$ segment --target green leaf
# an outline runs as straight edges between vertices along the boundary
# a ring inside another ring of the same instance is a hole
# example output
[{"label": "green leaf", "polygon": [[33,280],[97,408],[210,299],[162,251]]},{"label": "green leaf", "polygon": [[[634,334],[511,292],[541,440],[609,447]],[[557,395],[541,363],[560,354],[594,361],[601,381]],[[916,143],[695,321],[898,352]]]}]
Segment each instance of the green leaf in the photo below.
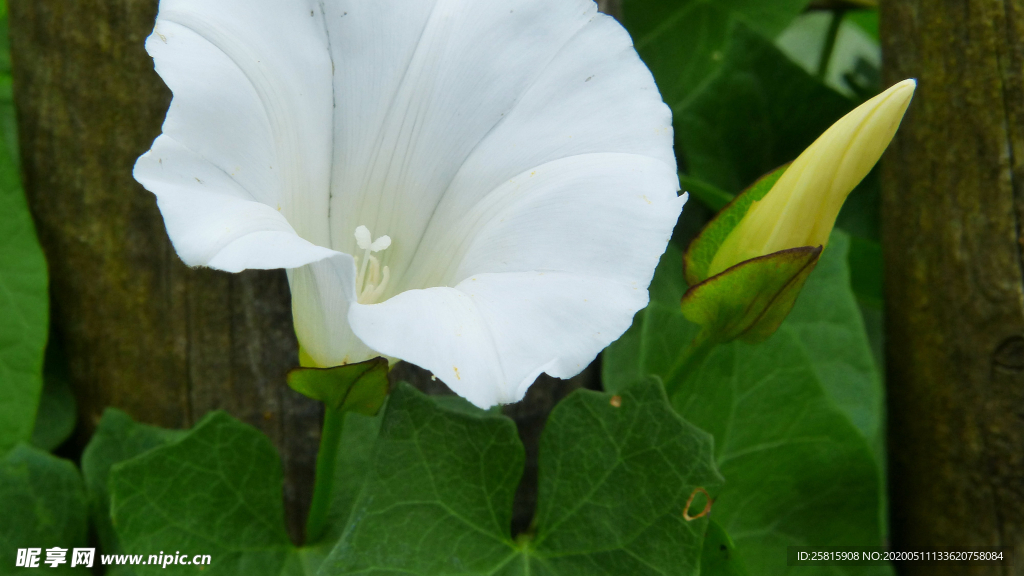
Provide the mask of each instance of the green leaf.
[{"label": "green leaf", "polygon": [[[0,515],[0,574],[32,573],[39,568],[15,568],[18,548],[42,548],[39,566],[45,568],[45,574],[82,574],[83,568],[69,568],[73,548],[87,546],[87,517],[85,493],[81,477],[73,464],[21,443],[0,460],[0,500],[3,504],[3,511]],[[67,564],[61,565],[55,570],[42,562],[46,559],[46,549],[54,547],[67,549]]]},{"label": "green leaf", "polygon": [[111,498],[111,517],[125,553],[147,555],[167,551],[212,555],[212,565],[203,567],[144,565],[134,567],[138,575],[196,573],[203,568],[203,574],[288,575],[310,574],[317,562],[314,553],[293,547],[285,530],[282,497],[283,475],[279,458],[267,438],[257,430],[221,412],[213,412],[179,441],[151,450],[112,467],[108,481]]},{"label": "green leaf", "polygon": [[[109,469],[110,509],[123,553],[143,555],[143,564],[133,568],[139,576],[166,570],[146,563],[148,555],[170,550],[213,556],[210,574],[313,574],[325,548],[343,534],[323,574],[341,573],[344,563],[364,564],[366,569],[394,567],[424,574],[456,573],[524,572],[563,574],[695,574],[706,518],[687,523],[681,512],[695,485],[710,486],[720,481],[713,468],[711,439],[676,416],[657,382],[646,382],[613,398],[611,394],[577,393],[562,403],[551,416],[542,441],[540,503],[535,532],[514,542],[510,535],[512,500],[523,467],[523,452],[514,424],[503,416],[484,411],[445,407],[403,385],[378,418],[346,413],[336,469],[339,480],[331,506],[329,536],[313,547],[297,549],[288,542],[283,525],[280,464],[265,436],[221,413],[212,414],[181,439],[172,442],[164,431],[134,424],[123,413],[108,412],[82,462],[100,510],[104,475]],[[195,566],[167,566],[171,573],[195,573]]]},{"label": "green leaf", "polygon": [[851,11],[846,15],[846,19],[857,26],[877,42],[880,38],[879,27],[879,17],[878,8],[866,9]]},{"label": "green leaf", "polygon": [[[18,442],[31,440],[37,407],[42,387],[42,367],[48,329],[48,301],[46,264],[19,180],[18,170],[5,143],[0,140],[0,319],[0,389],[0,455],[4,454]],[[6,111],[0,107],[0,116]]]},{"label": "green leaf", "polygon": [[0,3],[0,148],[6,147],[7,151],[11,156],[14,166],[19,166],[19,155],[16,124],[13,96],[13,84],[9,43],[8,22],[6,14],[6,3]]},{"label": "green leaf", "polygon": [[10,71],[10,55],[7,35],[6,4],[0,6],[0,318],[4,318],[0,325],[0,457],[17,443],[31,439],[42,386],[42,367],[48,327],[47,267],[21,187],[18,167]]},{"label": "green leaf", "polygon": [[368,417],[358,413],[350,412],[344,415],[341,438],[335,458],[335,466],[333,474],[332,498],[326,516],[326,529],[323,536],[314,545],[326,546],[325,554],[341,536],[352,515],[353,508],[362,491],[371,467],[375,442],[378,436],[383,418],[383,412],[374,417]]},{"label": "green leaf", "polygon": [[699,552],[708,518],[688,521],[682,516],[685,505],[696,487],[711,489],[722,481],[712,462],[712,438],[675,414],[667,402],[661,384],[650,378],[615,395],[581,390],[562,401],[553,411],[545,427],[541,441],[536,539],[527,546],[535,567],[547,566],[556,574],[600,575],[681,574],[697,573]]},{"label": "green leaf", "polygon": [[387,396],[388,390],[388,361],[383,356],[363,362],[330,368],[298,368],[289,372],[287,379],[289,387],[306,396],[325,403],[329,409],[343,412],[354,411],[371,417],[377,413]]},{"label": "green leaf", "polygon": [[720,480],[710,462],[711,440],[674,414],[656,382],[648,381],[623,391],[620,396],[579,390],[557,406],[546,425],[541,442],[539,504],[532,532],[513,540],[510,534],[512,499],[523,468],[523,451],[513,423],[502,415],[446,409],[404,384],[390,398],[365,487],[343,537],[321,570],[323,576],[347,574],[548,574],[552,575],[649,574],[695,574],[706,518],[689,522],[682,517],[683,507],[695,487],[715,484]]},{"label": "green leaf", "polygon": [[734,542],[716,521],[710,521],[706,532],[701,559],[701,576],[749,576],[749,573],[737,555]]},{"label": "green leaf", "polygon": [[[882,493],[879,467],[870,448],[880,445],[881,389],[846,270],[847,236],[836,230],[790,315],[773,337],[755,347],[738,342],[718,347],[688,373],[680,373],[665,385],[678,390],[671,400],[682,416],[715,436],[716,460],[727,483],[715,492],[714,519],[734,538],[737,553],[752,575],[785,574],[788,567],[774,559],[786,545],[880,544]],[[636,316],[633,327],[604,353],[605,389],[616,390],[647,374],[667,376],[699,328],[685,319],[677,303],[685,290],[678,252],[670,247],[660,264],[651,287],[651,304]],[[830,574],[852,573],[845,568],[832,567]]]},{"label": "green leaf", "polygon": [[685,278],[690,285],[696,285],[708,279],[708,272],[714,257],[723,243],[732,231],[738,225],[753,203],[760,200],[767,194],[788,168],[788,164],[772,171],[759,179],[746,190],[725,206],[691,243],[684,255]]},{"label": "green leaf", "polygon": [[883,396],[881,375],[873,356],[861,312],[850,288],[850,277],[847,252],[853,244],[846,234],[835,231],[814,272],[808,280],[798,301],[782,329],[792,332],[810,359],[812,369],[832,401],[842,410],[876,451],[880,462],[884,460],[882,452]]},{"label": "green leaf", "polygon": [[775,0],[771,2],[760,0],[624,0],[623,5],[623,23],[632,36],[640,56],[652,71],[664,100],[674,109],[678,109],[720,66],[730,27],[733,22],[742,22],[766,36],[773,37],[784,29],[807,6],[808,0]]},{"label": "green leaf", "polygon": [[406,384],[400,384],[390,397],[364,489],[345,534],[324,565],[320,574],[401,571],[412,574],[488,573],[516,552],[509,538],[513,495],[523,467],[524,455],[514,424],[508,418],[483,412],[474,415],[442,409]]},{"label": "green leaf", "polygon": [[[185,432],[164,429],[136,423],[125,413],[109,407],[104,412],[99,424],[82,456],[82,471],[88,493],[90,515],[99,537],[101,554],[124,554],[112,524],[108,483],[111,469],[114,465],[175,441],[184,436]],[[123,567],[124,573],[132,573]]]},{"label": "green leaf", "polygon": [[[842,19],[835,31],[834,42],[824,81],[828,86],[845,95],[860,100],[879,92],[881,53],[878,38],[878,22],[877,9],[869,10],[849,10],[840,15]],[[776,45],[788,56],[810,74],[817,76],[830,34],[835,26],[833,11],[810,11],[797,18],[776,40]],[[865,94],[863,90],[869,90],[871,94]]]},{"label": "green leaf", "polygon": [[51,337],[46,349],[43,374],[44,382],[32,435],[32,444],[45,451],[52,451],[64,442],[74,430],[77,418],[76,407],[77,403],[71,389],[66,358],[56,343],[56,339]]},{"label": "green leaf", "polygon": [[211,555],[213,563],[203,568],[213,574],[313,574],[338,537],[363,486],[368,461],[382,418],[346,413],[342,441],[335,462],[337,478],[328,516],[327,536],[309,547],[296,548],[286,539],[281,498],[282,476],[279,459],[264,435],[222,413],[211,414],[191,431],[172,431],[134,423],[124,412],[108,409],[83,456],[83,469],[103,554],[141,555],[141,565],[112,567],[115,574],[194,573],[198,567],[148,565],[149,555],[170,551]]},{"label": "green leaf", "polygon": [[[834,122],[854,108],[854,102],[823,85],[792,61],[769,41],[746,26],[733,26],[727,52],[723,54],[721,67],[705,86],[682,106],[673,106],[677,152],[684,158],[686,173],[727,192],[738,192],[764,174],[792,161]],[[687,46],[694,44],[693,36],[677,40]]]},{"label": "green leaf", "polygon": [[[356,496],[361,492],[367,461],[381,420],[353,413],[345,414],[343,442],[335,461],[338,477],[329,511],[328,536],[308,547],[295,548],[285,534],[282,501],[282,473],[278,457],[265,435],[221,412],[210,414],[191,431],[170,431],[135,423],[123,413],[109,408],[83,457],[83,468],[89,488],[91,503],[104,554],[141,555],[140,565],[116,567],[118,574],[193,573],[200,569],[211,574],[313,574],[340,534]],[[149,555],[174,550],[189,554],[210,554],[213,564],[201,567],[149,565]]]}]

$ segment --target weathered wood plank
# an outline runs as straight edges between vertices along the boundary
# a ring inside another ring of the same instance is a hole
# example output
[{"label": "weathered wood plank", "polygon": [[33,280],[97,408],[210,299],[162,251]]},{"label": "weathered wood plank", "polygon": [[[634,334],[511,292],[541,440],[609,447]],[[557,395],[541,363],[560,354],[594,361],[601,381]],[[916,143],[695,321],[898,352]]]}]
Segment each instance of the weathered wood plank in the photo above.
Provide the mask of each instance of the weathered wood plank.
[{"label": "weathered wood plank", "polygon": [[10,27],[25,185],[51,271],[55,323],[65,342],[81,414],[81,439],[91,431],[106,406],[122,408],[141,421],[169,427],[187,427],[211,409],[224,409],[266,432],[281,452],[285,470],[288,517],[293,538],[299,536],[310,497],[320,418],[319,406],[286,388],[284,375],[298,363],[287,284],[282,271],[229,274],[208,270],[191,270],[181,263],[169,243],[154,197],[132,179],[132,165],[158,135],[171,95],[154,71],[143,44],[155,21],[157,0],[113,0],[102,2],[68,2],[64,0],[10,0]]},{"label": "weathered wood plank", "polygon": [[[1024,189],[1024,0],[886,0],[881,4],[885,76],[888,83],[911,76],[920,79],[915,101],[884,163],[883,228],[885,252],[892,542],[897,546],[946,545],[1005,545],[1024,550],[1024,262],[1022,258]],[[905,574],[966,574],[965,567],[907,565]],[[1024,565],[1018,559],[1016,572],[995,567],[972,569],[971,574],[1024,574]]]}]

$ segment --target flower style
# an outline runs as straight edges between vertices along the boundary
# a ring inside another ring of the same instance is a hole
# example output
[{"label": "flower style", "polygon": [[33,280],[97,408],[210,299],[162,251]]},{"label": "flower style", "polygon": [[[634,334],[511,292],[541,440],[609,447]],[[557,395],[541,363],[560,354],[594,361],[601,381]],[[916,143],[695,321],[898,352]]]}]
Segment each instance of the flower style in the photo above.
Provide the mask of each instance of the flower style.
[{"label": "flower style", "polygon": [[670,114],[624,30],[587,0],[162,0],[155,30],[146,43],[157,70],[174,94],[161,135],[135,165],[135,178],[154,193],[176,251],[186,264],[228,270],[287,268],[296,330],[303,352],[314,365],[328,367],[384,355],[421,365],[479,407],[518,401],[541,371],[560,378],[572,377],[629,327],[633,314],[648,303],[647,287],[686,198],[678,194]]}]

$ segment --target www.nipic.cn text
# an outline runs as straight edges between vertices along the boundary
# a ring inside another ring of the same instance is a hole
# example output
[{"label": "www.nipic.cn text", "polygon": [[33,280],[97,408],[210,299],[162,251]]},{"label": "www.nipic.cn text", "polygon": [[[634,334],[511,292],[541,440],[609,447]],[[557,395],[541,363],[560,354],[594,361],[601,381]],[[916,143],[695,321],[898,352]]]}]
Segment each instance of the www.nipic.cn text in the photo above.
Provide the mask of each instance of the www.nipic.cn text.
[{"label": "www.nipic.cn text", "polygon": [[[68,563],[71,567],[92,568],[95,562],[95,548],[75,548],[71,550],[57,547],[47,549],[39,548],[24,548],[18,549],[15,567],[33,568],[48,565],[51,569]],[[177,551],[173,554],[166,554],[162,551],[158,554],[146,555],[100,555],[100,565],[154,565],[163,568],[173,565],[211,565],[211,555],[194,555],[182,554]]]}]

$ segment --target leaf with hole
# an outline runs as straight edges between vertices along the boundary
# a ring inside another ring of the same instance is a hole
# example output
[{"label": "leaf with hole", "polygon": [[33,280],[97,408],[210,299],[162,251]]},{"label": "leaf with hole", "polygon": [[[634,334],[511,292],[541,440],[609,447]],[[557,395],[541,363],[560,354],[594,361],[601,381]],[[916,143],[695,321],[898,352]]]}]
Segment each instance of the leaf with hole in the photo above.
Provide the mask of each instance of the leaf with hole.
[{"label": "leaf with hole", "polygon": [[[772,559],[788,545],[877,545],[881,544],[883,496],[880,471],[882,398],[880,380],[875,368],[846,267],[848,237],[836,230],[792,311],[774,335],[755,347],[738,341],[713,348],[704,359],[683,372],[673,369],[700,328],[686,319],[677,303],[686,289],[678,251],[671,247],[662,259],[651,287],[651,304],[635,317],[633,327],[604,353],[604,387],[614,392],[649,374],[661,375],[673,391],[672,403],[683,417],[714,435],[716,459],[726,483],[711,492],[715,499],[713,518],[735,542],[735,553],[752,576],[788,574],[791,569]],[[827,567],[806,574],[890,574],[888,567]]]},{"label": "leaf with hole", "polygon": [[688,521],[683,516],[685,504],[697,486],[713,486],[720,480],[710,461],[710,439],[671,412],[658,382],[646,381],[614,395],[579,390],[559,404],[551,415],[541,440],[539,502],[532,530],[514,539],[510,534],[512,499],[523,468],[523,450],[512,422],[499,414],[447,409],[403,384],[390,398],[366,483],[343,536],[319,573],[324,576],[351,574],[582,574],[696,574],[706,518]]}]

